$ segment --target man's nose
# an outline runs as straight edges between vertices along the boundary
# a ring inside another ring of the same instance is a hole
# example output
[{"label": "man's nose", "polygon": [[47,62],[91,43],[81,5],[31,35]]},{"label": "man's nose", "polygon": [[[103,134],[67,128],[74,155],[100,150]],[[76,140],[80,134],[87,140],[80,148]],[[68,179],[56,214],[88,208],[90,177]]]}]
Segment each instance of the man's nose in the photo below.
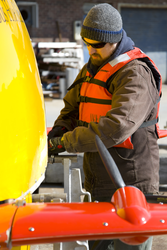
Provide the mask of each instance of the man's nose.
[{"label": "man's nose", "polygon": [[96,49],[90,46],[89,47],[89,55],[91,55],[95,53],[96,53]]}]

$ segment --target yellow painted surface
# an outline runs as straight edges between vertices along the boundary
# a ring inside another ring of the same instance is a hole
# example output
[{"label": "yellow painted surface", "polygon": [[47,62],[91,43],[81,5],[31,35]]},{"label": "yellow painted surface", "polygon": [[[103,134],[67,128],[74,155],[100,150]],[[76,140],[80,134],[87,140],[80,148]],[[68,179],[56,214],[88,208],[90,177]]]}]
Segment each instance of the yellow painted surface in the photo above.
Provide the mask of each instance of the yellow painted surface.
[{"label": "yellow painted surface", "polygon": [[26,203],[32,203],[32,196],[30,192],[25,198]]},{"label": "yellow painted surface", "polygon": [[30,250],[30,246],[22,246],[20,247],[14,247],[10,250]]},{"label": "yellow painted surface", "polygon": [[0,201],[7,199],[18,198],[30,189],[44,172],[47,164],[47,143],[46,134],[45,115],[43,95],[38,70],[34,53],[28,33],[17,6],[13,0],[7,0],[3,1],[0,1],[0,54],[0,68],[1,72],[0,83],[0,115],[1,119],[0,126]]}]

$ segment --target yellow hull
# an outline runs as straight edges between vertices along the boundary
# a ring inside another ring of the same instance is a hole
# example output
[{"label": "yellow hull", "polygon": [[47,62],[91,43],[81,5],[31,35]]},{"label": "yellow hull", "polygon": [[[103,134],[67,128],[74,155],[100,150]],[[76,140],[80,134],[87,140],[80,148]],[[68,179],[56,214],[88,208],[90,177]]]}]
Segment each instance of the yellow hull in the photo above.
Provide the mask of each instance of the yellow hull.
[{"label": "yellow hull", "polygon": [[27,30],[17,6],[13,0],[7,0],[5,1],[0,1],[0,34],[1,40],[0,45],[0,53],[1,57],[0,64],[1,73],[0,82],[0,115],[1,119],[0,126],[0,201],[8,199],[16,199],[20,197],[23,197],[30,192],[33,192],[43,179],[47,162],[47,144],[44,103],[42,89],[36,61],[30,39]]}]

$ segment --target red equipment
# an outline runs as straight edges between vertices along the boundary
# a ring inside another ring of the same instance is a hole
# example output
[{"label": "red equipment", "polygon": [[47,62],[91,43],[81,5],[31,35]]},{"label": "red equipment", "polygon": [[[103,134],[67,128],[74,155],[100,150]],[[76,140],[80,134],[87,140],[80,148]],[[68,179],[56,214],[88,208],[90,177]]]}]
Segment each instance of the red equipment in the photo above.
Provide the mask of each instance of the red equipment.
[{"label": "red equipment", "polygon": [[19,207],[17,203],[0,205],[1,223],[0,241],[1,249],[10,249],[11,246],[18,246],[30,244],[38,244],[81,240],[104,239],[114,239],[118,238],[125,243],[134,245],[143,243],[149,237],[153,235],[158,235],[167,234],[167,205],[161,204],[151,204],[147,203],[145,196],[140,190],[132,186],[126,186],[113,160],[105,147],[98,137],[96,135],[96,144],[102,159],[115,185],[118,189],[113,196],[110,203],[105,202],[83,203],[45,203],[23,204]]}]

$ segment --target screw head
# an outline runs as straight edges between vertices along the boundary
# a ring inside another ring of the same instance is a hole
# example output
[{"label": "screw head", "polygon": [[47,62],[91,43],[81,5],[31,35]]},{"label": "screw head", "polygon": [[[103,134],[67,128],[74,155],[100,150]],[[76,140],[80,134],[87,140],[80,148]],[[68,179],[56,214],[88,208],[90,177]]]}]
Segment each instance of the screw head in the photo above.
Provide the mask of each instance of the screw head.
[{"label": "screw head", "polygon": [[103,222],[104,227],[105,226],[108,226],[108,223],[107,222]]},{"label": "screw head", "polygon": [[160,221],[161,223],[165,223],[165,220],[161,219]]},{"label": "screw head", "polygon": [[30,227],[29,230],[30,231],[32,232],[36,230],[32,227]]}]

